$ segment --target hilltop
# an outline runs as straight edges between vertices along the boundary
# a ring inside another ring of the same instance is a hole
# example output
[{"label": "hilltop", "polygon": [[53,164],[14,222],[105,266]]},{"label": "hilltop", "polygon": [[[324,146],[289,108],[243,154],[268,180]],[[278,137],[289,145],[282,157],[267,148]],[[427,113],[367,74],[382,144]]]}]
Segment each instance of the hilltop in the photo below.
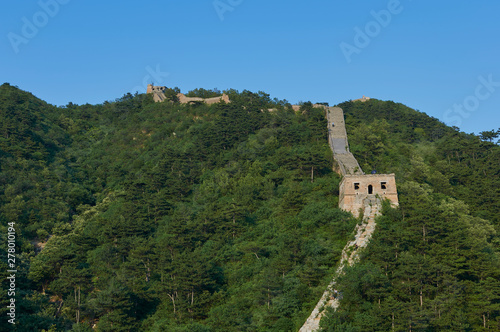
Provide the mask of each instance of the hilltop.
[{"label": "hilltop", "polygon": [[[53,106],[16,87],[5,84],[0,87],[0,206],[1,234],[7,234],[6,224],[15,221],[17,228],[19,325],[26,330],[91,331],[92,325],[103,331],[296,331],[304,323],[334,273],[344,245],[352,238],[358,219],[338,208],[340,175],[332,170],[333,158],[327,139],[328,131],[324,110],[307,101],[297,110],[285,100],[273,99],[263,92],[224,90],[231,103],[204,104],[156,103],[150,94],[129,94],[105,104]],[[370,245],[362,254],[360,264],[348,270],[340,283],[345,297],[339,310],[324,317],[325,330],[381,331],[412,326],[416,330],[476,330],[486,325],[490,329],[500,328],[499,238],[500,222],[500,147],[484,138],[462,132],[401,104],[371,99],[363,102],[349,101],[339,105],[344,111],[351,150],[365,173],[396,173],[400,202],[399,208],[385,207]],[[194,98],[218,97],[217,92],[198,89],[185,95]],[[1,271],[6,274],[6,246],[1,247]],[[0,299],[3,309],[8,299],[3,290]]]}]

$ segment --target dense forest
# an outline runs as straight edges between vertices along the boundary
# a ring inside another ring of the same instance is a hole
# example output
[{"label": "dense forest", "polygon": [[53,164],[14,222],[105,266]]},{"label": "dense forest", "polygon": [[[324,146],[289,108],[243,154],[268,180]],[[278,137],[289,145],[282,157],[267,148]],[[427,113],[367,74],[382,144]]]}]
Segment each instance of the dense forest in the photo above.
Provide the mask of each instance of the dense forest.
[{"label": "dense forest", "polygon": [[[227,90],[231,103],[180,105],[175,99],[177,88],[166,91],[172,102],[155,103],[149,94],[126,95],[116,101],[97,104],[54,106],[6,83],[0,87],[0,258],[2,331],[298,331],[333,276],[343,248],[359,220],[337,208],[340,176],[332,171],[333,156],[328,145],[325,112],[306,101],[296,113],[286,100],[271,99],[265,92]],[[330,313],[321,321],[324,331],[494,331],[500,329],[500,238],[500,147],[494,142],[499,132],[484,132],[478,136],[447,127],[436,119],[397,103],[372,100],[365,103],[349,102],[338,105],[344,109],[351,149],[365,172],[396,172],[401,207],[384,209],[372,241],[359,262],[340,277],[339,288],[344,296],[339,311]],[[16,326],[6,325],[8,297],[7,235],[9,225],[16,225]],[[221,95],[219,90],[195,89],[186,95],[205,97]]]}]

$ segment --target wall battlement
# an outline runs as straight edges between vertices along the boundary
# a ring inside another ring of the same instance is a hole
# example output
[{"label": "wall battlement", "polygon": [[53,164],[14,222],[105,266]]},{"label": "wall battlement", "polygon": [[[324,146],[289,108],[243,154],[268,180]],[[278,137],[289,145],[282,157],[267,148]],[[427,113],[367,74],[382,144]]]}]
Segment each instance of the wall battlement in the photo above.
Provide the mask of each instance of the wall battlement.
[{"label": "wall battlement", "polygon": [[213,104],[219,103],[222,101],[227,102],[225,103],[230,103],[229,96],[225,94],[219,97],[208,98],[192,97],[186,97],[184,94],[180,93],[176,95],[179,99],[180,104],[184,104],[196,102],[202,102],[210,105]]},{"label": "wall battlement", "polygon": [[[201,102],[205,103],[209,105],[219,103],[223,101],[226,103],[230,103],[229,96],[225,94],[219,97],[207,98],[192,97],[188,97],[181,93],[178,93],[177,96],[181,104],[186,104],[190,103]],[[147,90],[146,94],[153,94],[153,98],[155,102],[162,102],[166,100],[165,94],[166,86],[153,86],[152,84],[148,84]]]},{"label": "wall battlement", "polygon": [[[192,97],[188,97],[182,93],[178,93],[177,96],[181,104],[186,104],[200,102],[210,105],[222,102],[229,103],[231,102],[227,94],[223,94],[219,97],[208,98]],[[148,84],[146,94],[153,94],[154,102],[162,102],[166,100],[165,94],[164,93],[167,88],[164,86],[153,86],[152,84]],[[313,107],[318,108],[327,108],[324,104],[314,104]],[[295,111],[299,111],[301,106],[299,105],[292,105],[292,109]],[[269,112],[277,110],[275,109],[268,109]]]}]

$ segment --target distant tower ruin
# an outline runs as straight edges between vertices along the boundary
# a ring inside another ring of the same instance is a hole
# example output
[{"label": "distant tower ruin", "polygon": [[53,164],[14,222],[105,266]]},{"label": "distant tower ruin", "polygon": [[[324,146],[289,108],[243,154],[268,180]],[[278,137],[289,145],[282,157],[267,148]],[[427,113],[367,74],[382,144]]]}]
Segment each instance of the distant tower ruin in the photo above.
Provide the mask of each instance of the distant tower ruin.
[{"label": "distant tower ruin", "polygon": [[164,94],[166,87],[164,86],[153,86],[152,84],[148,84],[147,89],[147,94],[153,94],[153,98],[155,102],[161,102],[165,100],[166,98]]},{"label": "distant tower ruin", "polygon": [[353,100],[353,102],[359,101],[361,102],[365,102],[371,99],[370,97],[367,97],[363,95],[363,97],[359,99]]}]

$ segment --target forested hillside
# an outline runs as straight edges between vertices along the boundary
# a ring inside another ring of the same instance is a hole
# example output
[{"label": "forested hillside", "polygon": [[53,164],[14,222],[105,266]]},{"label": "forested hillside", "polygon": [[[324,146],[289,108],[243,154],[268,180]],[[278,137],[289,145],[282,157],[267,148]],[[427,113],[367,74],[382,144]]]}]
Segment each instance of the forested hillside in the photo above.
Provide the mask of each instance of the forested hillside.
[{"label": "forested hillside", "polygon": [[[176,102],[154,103],[150,95],[126,95],[116,101],[95,105],[52,106],[11,85],[0,86],[0,234],[2,238],[0,273],[3,278],[0,315],[6,317],[7,292],[6,239],[8,223],[16,223],[17,305],[16,331],[204,331],[298,331],[333,276],[343,246],[352,236],[357,219],[337,208],[340,177],[332,171],[332,155],[328,145],[325,112],[306,102],[298,113],[285,101],[277,100],[264,93],[226,91],[232,103],[183,105]],[[373,239],[359,264],[348,270],[338,285],[344,295],[340,310],[323,319],[325,331],[475,331],[500,329],[500,270],[498,253],[500,224],[500,147],[484,138],[465,134],[400,104],[372,100],[366,103],[349,102],[339,105],[344,109],[351,148],[364,171],[396,172],[401,205],[399,209],[386,208]],[[219,91],[196,89],[187,95],[198,96],[220,95]]]},{"label": "forested hillside", "polygon": [[[355,223],[351,216],[337,209],[339,176],[331,171],[332,156],[326,140],[326,123],[322,111],[305,104],[301,113],[294,113],[286,102],[271,99],[263,93],[229,91],[232,103],[211,106],[153,102],[149,95],[127,95],[115,102],[96,105],[53,107],[14,87],[3,85],[0,90],[2,119],[1,190],[2,237],[8,222],[16,222],[18,235],[18,330],[88,331],[94,325],[101,331],[149,331],[290,330],[299,327],[328,280]],[[2,308],[6,300],[6,293],[2,292]],[[276,112],[261,111],[276,107]],[[3,247],[2,264],[6,261]]]}]

